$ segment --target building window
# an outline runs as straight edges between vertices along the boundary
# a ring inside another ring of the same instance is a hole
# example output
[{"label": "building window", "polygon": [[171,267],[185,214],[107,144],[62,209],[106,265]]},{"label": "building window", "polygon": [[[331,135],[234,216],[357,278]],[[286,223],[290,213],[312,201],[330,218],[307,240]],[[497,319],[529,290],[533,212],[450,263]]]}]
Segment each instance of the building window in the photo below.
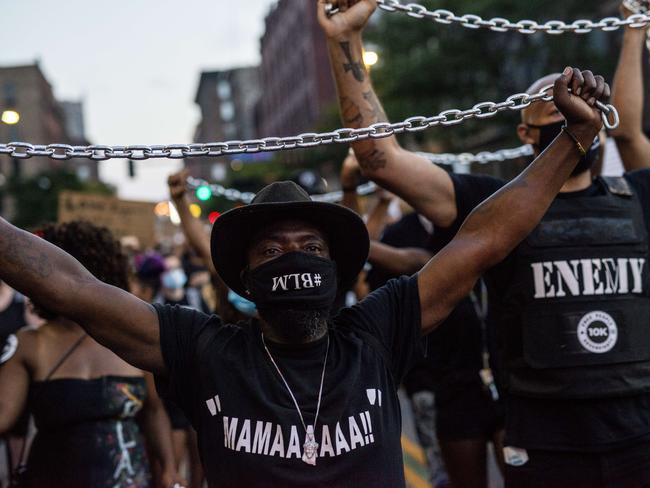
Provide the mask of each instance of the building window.
[{"label": "building window", "polygon": [[233,102],[223,102],[220,106],[220,115],[223,122],[229,122],[233,120],[235,115],[235,108]]},{"label": "building window", "polygon": [[224,100],[230,99],[232,95],[231,84],[226,80],[220,80],[217,85],[217,92],[219,99]]},{"label": "building window", "polygon": [[3,90],[3,95],[5,107],[6,106],[11,108],[16,106],[16,87],[14,83],[10,81],[4,83]]}]

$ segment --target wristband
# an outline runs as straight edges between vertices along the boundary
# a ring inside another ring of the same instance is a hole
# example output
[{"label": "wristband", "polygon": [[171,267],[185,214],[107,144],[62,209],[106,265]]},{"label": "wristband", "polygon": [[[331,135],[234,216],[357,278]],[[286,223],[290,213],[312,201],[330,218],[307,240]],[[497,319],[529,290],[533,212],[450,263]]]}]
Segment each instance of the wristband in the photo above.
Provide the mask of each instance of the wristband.
[{"label": "wristband", "polygon": [[562,132],[566,133],[573,141],[575,144],[579,152],[582,157],[586,156],[587,152],[574,134],[570,131],[566,125],[562,127]]}]

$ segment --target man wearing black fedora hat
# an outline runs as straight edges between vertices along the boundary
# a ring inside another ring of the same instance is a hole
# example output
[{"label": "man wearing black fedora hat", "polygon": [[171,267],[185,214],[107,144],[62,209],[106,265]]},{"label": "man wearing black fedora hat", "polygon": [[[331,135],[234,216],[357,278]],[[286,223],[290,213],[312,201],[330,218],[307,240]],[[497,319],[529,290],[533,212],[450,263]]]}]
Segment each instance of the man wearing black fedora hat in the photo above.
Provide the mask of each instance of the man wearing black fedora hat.
[{"label": "man wearing black fedora hat", "polygon": [[[590,142],[601,127],[600,113],[593,107],[596,100],[607,98],[610,88],[600,79],[577,79],[570,68],[555,82],[555,103],[567,119],[567,128],[526,171],[474,210],[451,243],[436,255],[418,274],[391,281],[358,304],[329,319],[329,310],[338,288],[350,285],[364,264],[368,250],[368,235],[360,217],[336,204],[314,202],[296,185],[289,182],[274,183],[260,191],[251,204],[225,213],[214,225],[211,244],[215,267],[228,287],[256,303],[261,319],[239,324],[224,324],[219,318],[181,307],[152,306],[123,291],[96,280],[79,262],[51,244],[0,219],[0,278],[41,305],[82,325],[90,335],[131,363],[156,374],[159,390],[180,405],[197,431],[202,461],[211,487],[301,486],[342,487],[373,486],[404,487],[400,439],[400,415],[396,389],[419,347],[419,337],[442,321],[486,269],[502,260],[539,221],[580,158],[580,148]],[[568,85],[573,82],[580,95],[570,95]]]}]

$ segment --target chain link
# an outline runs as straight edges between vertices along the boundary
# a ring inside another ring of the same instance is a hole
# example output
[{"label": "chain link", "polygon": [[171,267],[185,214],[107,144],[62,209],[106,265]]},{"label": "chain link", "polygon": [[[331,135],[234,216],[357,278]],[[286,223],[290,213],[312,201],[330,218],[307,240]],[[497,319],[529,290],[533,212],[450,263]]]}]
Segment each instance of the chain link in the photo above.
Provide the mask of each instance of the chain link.
[{"label": "chain link", "polygon": [[[304,133],[297,136],[283,137],[271,137],[251,140],[188,144],[109,146],[102,145],[74,146],[62,144],[37,145],[24,142],[12,142],[0,145],[0,154],[19,159],[26,159],[37,156],[43,156],[58,160],[67,160],[73,158],[85,158],[98,161],[113,159],[125,159],[144,160],[161,158],[176,159],[206,157],[275,151],[313,147],[331,144],[349,143],[370,138],[382,138],[406,132],[415,132],[425,130],[438,125],[446,126],[459,124],[471,119],[487,119],[507,110],[518,111],[540,101],[552,101],[553,97],[547,92],[553,87],[550,85],[533,94],[520,93],[510,96],[502,103],[482,102],[467,110],[446,110],[435,116],[428,117],[418,116],[394,123],[380,122],[364,128],[341,128],[327,133]],[[612,129],[618,127],[619,117],[615,107],[596,102],[602,116],[605,127]]]},{"label": "chain link", "polygon": [[[525,34],[533,34],[540,32],[552,35],[558,35],[566,33],[584,34],[594,30],[613,31],[625,26],[636,28],[642,28],[650,23],[650,14],[645,3],[637,0],[627,0],[630,10],[636,13],[625,19],[614,17],[607,17],[597,21],[579,19],[569,23],[559,20],[552,20],[542,23],[525,19],[514,22],[500,17],[485,19],[477,15],[469,14],[459,16],[448,10],[443,9],[429,10],[424,6],[416,3],[403,4],[398,0],[377,0],[379,8],[387,12],[400,12],[417,19],[423,19],[446,25],[457,24],[470,29],[489,29],[496,32],[504,32],[513,31]],[[335,14],[339,9],[329,8],[329,15]]]}]

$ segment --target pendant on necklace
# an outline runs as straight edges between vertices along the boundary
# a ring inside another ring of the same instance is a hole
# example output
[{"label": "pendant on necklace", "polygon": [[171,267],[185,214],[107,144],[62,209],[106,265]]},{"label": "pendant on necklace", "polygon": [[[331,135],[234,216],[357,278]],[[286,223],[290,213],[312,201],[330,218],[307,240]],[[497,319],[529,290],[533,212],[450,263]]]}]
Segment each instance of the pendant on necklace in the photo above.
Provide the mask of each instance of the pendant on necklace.
[{"label": "pendant on necklace", "polygon": [[319,444],[315,441],[314,430],[313,425],[309,425],[306,432],[305,443],[303,444],[304,452],[302,457],[302,461],[315,467]]}]

